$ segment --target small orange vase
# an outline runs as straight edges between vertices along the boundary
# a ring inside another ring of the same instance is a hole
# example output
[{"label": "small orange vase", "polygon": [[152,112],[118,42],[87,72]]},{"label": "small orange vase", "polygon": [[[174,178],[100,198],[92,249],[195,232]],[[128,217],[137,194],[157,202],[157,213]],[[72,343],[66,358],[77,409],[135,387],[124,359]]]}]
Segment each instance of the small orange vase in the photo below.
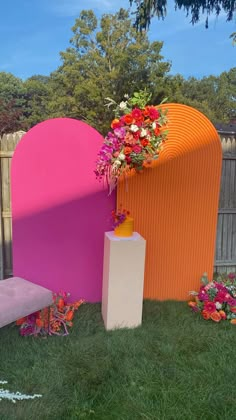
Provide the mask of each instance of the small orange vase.
[{"label": "small orange vase", "polygon": [[134,219],[128,216],[121,224],[114,229],[114,232],[115,236],[122,237],[131,237],[133,234],[133,229]]}]

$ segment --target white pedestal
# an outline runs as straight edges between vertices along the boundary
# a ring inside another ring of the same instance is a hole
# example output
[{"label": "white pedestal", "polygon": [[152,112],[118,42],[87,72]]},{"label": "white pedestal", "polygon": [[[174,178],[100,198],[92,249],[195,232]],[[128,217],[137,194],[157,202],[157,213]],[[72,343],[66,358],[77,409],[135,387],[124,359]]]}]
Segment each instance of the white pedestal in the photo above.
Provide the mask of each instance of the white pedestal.
[{"label": "white pedestal", "polygon": [[143,293],[146,242],[138,233],[134,232],[133,236],[128,238],[121,238],[114,235],[114,232],[105,232],[104,254],[103,275],[102,308],[102,314],[106,330],[126,327],[131,328],[139,326],[142,321]]}]

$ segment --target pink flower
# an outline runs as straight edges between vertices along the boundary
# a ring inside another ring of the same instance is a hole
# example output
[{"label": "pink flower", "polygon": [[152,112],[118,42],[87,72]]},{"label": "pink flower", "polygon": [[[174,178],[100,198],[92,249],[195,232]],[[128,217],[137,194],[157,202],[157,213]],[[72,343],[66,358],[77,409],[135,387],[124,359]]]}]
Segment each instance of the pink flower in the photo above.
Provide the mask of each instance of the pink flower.
[{"label": "pink flower", "polygon": [[142,147],[138,145],[134,145],[136,146],[133,146],[132,151],[137,154],[141,153],[142,149]]},{"label": "pink flower", "polygon": [[149,116],[151,120],[155,120],[159,118],[160,116],[159,112],[157,110],[154,106],[150,106],[149,109]]},{"label": "pink flower", "polygon": [[236,299],[232,298],[234,297],[229,296],[227,299],[227,303],[231,306],[236,306]]},{"label": "pink flower", "polygon": [[214,300],[215,302],[218,301],[220,303],[222,303],[227,300],[225,291],[219,291],[216,295]]},{"label": "pink flower", "polygon": [[216,311],[216,306],[214,302],[212,302],[208,301],[210,302],[205,302],[204,305],[204,311],[205,309],[208,313],[212,313]]},{"label": "pink flower", "polygon": [[200,293],[199,291],[198,296],[199,300],[203,301],[207,301],[209,300],[209,296],[208,295],[204,290],[200,290]]},{"label": "pink flower", "polygon": [[221,291],[225,291],[223,292],[227,293],[227,289],[223,284],[215,282],[214,285],[217,289],[217,290]]},{"label": "pink flower", "polygon": [[232,280],[235,279],[236,275],[235,273],[229,273],[228,276],[228,278]]},{"label": "pink flower", "polygon": [[135,108],[133,109],[131,114],[133,118],[137,121],[143,121],[144,118],[143,117],[142,111],[138,108]]}]

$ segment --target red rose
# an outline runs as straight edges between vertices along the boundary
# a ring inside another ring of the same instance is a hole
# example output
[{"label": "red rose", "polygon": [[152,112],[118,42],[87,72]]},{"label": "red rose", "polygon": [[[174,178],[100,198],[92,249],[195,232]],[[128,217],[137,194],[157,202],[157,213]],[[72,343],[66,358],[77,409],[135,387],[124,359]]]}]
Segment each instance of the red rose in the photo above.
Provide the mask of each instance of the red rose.
[{"label": "red rose", "polygon": [[208,312],[208,313],[212,313],[216,311],[216,306],[214,302],[208,301],[209,302],[205,302],[204,305],[204,310]]},{"label": "red rose", "polygon": [[126,114],[124,117],[124,119],[125,123],[129,125],[132,124],[133,120],[133,118],[130,114]]},{"label": "red rose", "polygon": [[131,116],[132,114],[133,119],[135,119],[137,121],[143,121],[144,117],[143,119],[142,111],[138,108],[134,108],[132,111]]},{"label": "red rose", "polygon": [[111,124],[111,128],[116,129],[116,128],[120,128],[121,126],[121,122],[120,124],[119,118],[118,120],[117,118],[113,120]]},{"label": "red rose", "polygon": [[160,134],[160,130],[159,126],[155,128],[154,132],[155,136],[159,136]]},{"label": "red rose", "polygon": [[140,132],[138,131],[134,133],[133,132],[133,136],[135,140],[138,140],[140,135]]},{"label": "red rose", "polygon": [[142,146],[144,147],[148,145],[149,143],[150,142],[146,139],[142,139],[141,142]]}]

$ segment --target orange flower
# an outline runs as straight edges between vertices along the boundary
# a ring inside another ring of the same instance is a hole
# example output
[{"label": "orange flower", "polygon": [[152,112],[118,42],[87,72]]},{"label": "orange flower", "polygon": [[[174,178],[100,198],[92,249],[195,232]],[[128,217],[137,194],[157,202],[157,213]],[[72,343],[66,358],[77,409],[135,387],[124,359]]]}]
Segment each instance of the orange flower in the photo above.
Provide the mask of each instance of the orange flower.
[{"label": "orange flower", "polygon": [[236,319],[231,319],[230,323],[236,325]]},{"label": "orange flower", "polygon": [[230,311],[233,313],[236,313],[236,307],[234,306],[235,307],[230,307]]},{"label": "orange flower", "polygon": [[57,303],[57,306],[59,310],[63,309],[65,305],[65,303],[63,299],[61,298],[60,298]]},{"label": "orange flower", "polygon": [[132,148],[127,146],[124,148],[124,153],[125,155],[129,155],[132,151]]},{"label": "orange flower", "polygon": [[72,310],[68,311],[68,313],[66,315],[66,319],[67,321],[71,321],[73,319],[74,315],[74,311]]},{"label": "orange flower", "polygon": [[124,117],[124,119],[125,123],[129,125],[132,124],[133,120],[133,118],[130,114],[126,114]]},{"label": "orange flower", "polygon": [[154,131],[154,132],[156,136],[160,135],[161,131],[160,132],[160,127],[156,127]]},{"label": "orange flower", "polygon": [[211,314],[207,311],[205,310],[203,310],[202,313],[203,318],[206,320],[210,319]]},{"label": "orange flower", "polygon": [[144,117],[145,116],[149,116],[149,106],[146,106],[143,112]]},{"label": "orange flower", "polygon": [[132,134],[128,132],[127,132],[125,136],[125,140],[126,144],[136,144],[136,140],[133,135],[134,134]]},{"label": "orange flower", "polygon": [[78,309],[80,305],[81,306],[85,301],[82,299],[80,300],[75,302],[73,305],[75,309]]},{"label": "orange flower", "polygon": [[118,120],[117,118],[113,120],[111,124],[111,128],[116,129],[114,128],[119,128],[120,127],[120,123],[119,118]]},{"label": "orange flower", "polygon": [[142,146],[145,147],[149,144],[149,141],[146,139],[142,139],[141,142]]},{"label": "orange flower", "polygon": [[219,313],[221,317],[221,319],[225,320],[227,318],[226,315],[225,311],[221,310],[220,309]]},{"label": "orange flower", "polygon": [[21,325],[26,321],[26,317],[22,318],[21,318],[16,321],[16,325]]},{"label": "orange flower", "polygon": [[189,307],[194,307],[198,304],[197,303],[193,301],[189,301],[188,304]]},{"label": "orange flower", "polygon": [[216,312],[212,312],[210,316],[213,321],[216,322],[220,322],[221,318],[221,316],[218,311],[214,311]]},{"label": "orange flower", "polygon": [[43,326],[43,322],[39,317],[38,320],[37,318],[35,322],[37,326],[41,328]]}]

